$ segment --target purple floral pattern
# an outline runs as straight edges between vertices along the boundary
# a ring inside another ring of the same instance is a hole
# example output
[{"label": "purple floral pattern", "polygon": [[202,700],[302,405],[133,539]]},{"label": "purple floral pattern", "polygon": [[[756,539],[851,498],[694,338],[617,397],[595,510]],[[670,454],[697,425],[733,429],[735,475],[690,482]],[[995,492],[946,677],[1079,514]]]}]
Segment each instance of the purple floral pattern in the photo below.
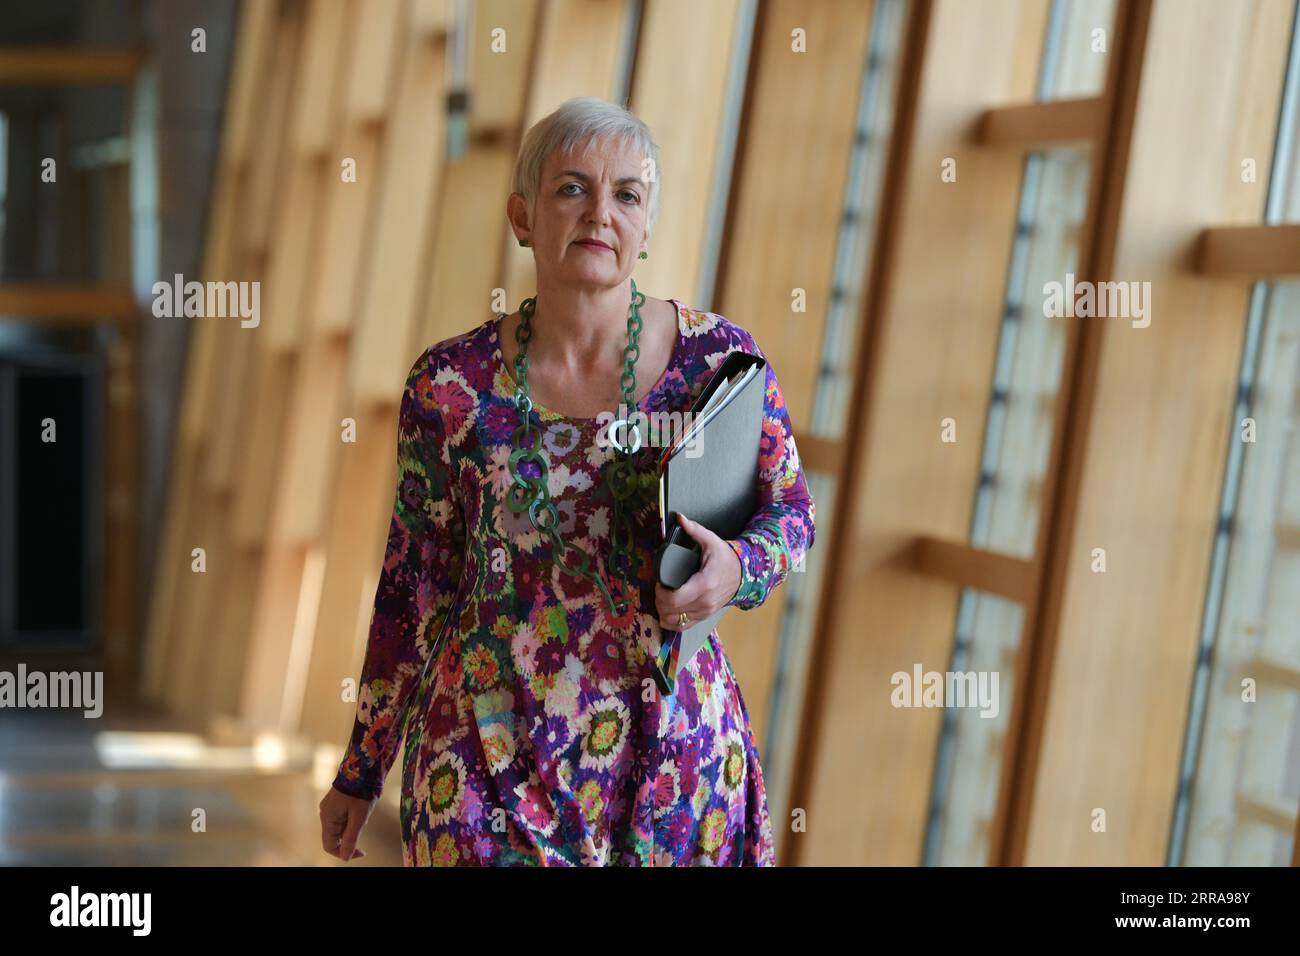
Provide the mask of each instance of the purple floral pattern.
[{"label": "purple floral pattern", "polygon": [[[638,560],[628,612],[615,617],[592,582],[564,574],[553,564],[548,541],[505,505],[511,436],[519,417],[513,403],[514,382],[499,350],[500,317],[425,350],[410,369],[400,407],[397,487],[382,571],[374,602],[353,733],[333,786],[354,797],[377,797],[405,735],[400,814],[406,865],[774,865],[775,849],[759,757],[741,690],[716,631],[692,660],[680,660],[676,693],[663,699],[650,676],[660,643],[651,560],[660,538],[655,463],[661,449],[643,448],[637,459],[644,478],[631,502]],[[760,508],[733,547],[741,561],[742,581],[730,604],[745,610],[760,605],[814,543],[814,512],[779,386],[768,362],[759,464]],[[612,501],[599,470],[614,454],[602,437],[608,420],[564,417],[535,405],[532,412],[565,540],[586,552],[602,575],[610,552]],[[638,405],[645,414],[687,410],[725,354],[737,348],[765,357],[749,333],[723,317],[672,301],[678,310],[678,335],[668,369]]]}]

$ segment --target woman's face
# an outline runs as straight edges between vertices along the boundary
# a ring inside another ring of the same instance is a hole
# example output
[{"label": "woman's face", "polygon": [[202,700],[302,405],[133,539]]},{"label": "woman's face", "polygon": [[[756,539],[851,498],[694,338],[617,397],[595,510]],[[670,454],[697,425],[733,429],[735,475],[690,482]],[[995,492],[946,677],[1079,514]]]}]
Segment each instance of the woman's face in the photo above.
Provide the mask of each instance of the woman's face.
[{"label": "woman's face", "polygon": [[[647,165],[643,173],[643,157],[617,140],[598,142],[584,158],[579,149],[569,153],[553,152],[544,163],[532,224],[527,222],[527,207],[520,193],[512,194],[510,210],[518,232],[533,248],[538,272],[562,283],[579,286],[612,287],[621,284],[631,272],[639,254],[645,246],[649,194]],[[581,244],[586,239],[598,240],[610,248]]]}]

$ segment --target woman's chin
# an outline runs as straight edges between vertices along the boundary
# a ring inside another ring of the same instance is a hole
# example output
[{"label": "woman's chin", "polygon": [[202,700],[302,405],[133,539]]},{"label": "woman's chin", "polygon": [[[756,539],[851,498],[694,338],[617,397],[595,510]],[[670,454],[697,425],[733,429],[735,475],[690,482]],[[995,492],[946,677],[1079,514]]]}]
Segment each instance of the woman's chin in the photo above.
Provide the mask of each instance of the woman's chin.
[{"label": "woman's chin", "polygon": [[560,275],[560,280],[566,284],[576,286],[595,286],[607,288],[619,284],[621,278],[617,271],[610,267],[598,268],[578,266],[563,270]]}]

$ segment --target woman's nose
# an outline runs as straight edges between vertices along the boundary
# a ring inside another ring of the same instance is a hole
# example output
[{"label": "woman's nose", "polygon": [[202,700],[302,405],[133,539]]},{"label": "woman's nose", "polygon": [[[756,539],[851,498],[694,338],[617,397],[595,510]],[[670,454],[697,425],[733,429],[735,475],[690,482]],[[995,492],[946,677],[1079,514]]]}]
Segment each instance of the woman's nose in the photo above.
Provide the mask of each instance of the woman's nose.
[{"label": "woman's nose", "polygon": [[609,204],[610,200],[603,194],[599,194],[593,193],[592,198],[588,205],[588,219],[598,222],[604,222],[608,219],[609,213]]}]

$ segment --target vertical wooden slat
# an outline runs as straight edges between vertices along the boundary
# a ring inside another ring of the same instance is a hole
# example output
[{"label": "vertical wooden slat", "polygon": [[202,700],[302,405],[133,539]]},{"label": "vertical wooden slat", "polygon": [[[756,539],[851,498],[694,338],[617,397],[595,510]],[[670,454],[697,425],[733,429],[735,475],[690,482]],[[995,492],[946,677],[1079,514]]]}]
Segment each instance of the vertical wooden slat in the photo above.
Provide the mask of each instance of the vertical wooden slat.
[{"label": "vertical wooden slat", "polygon": [[[354,326],[359,293],[374,216],[375,199],[381,180],[381,154],[387,98],[394,89],[404,47],[399,45],[404,12],[400,0],[382,0],[374,3],[352,4],[347,21],[353,47],[344,104],[344,125],[326,160],[323,182],[333,187],[325,191],[322,257],[306,301],[311,323],[332,334],[346,334]],[[354,161],[356,182],[343,182],[343,162]]]},{"label": "vertical wooden slat", "polygon": [[445,157],[445,34],[435,41],[415,40],[411,32],[403,59],[403,71],[385,138],[382,170],[380,175],[376,229],[350,357],[348,386],[354,401],[363,403],[398,399],[414,356],[409,353],[418,312],[417,299],[425,272],[436,207],[436,190]]}]

